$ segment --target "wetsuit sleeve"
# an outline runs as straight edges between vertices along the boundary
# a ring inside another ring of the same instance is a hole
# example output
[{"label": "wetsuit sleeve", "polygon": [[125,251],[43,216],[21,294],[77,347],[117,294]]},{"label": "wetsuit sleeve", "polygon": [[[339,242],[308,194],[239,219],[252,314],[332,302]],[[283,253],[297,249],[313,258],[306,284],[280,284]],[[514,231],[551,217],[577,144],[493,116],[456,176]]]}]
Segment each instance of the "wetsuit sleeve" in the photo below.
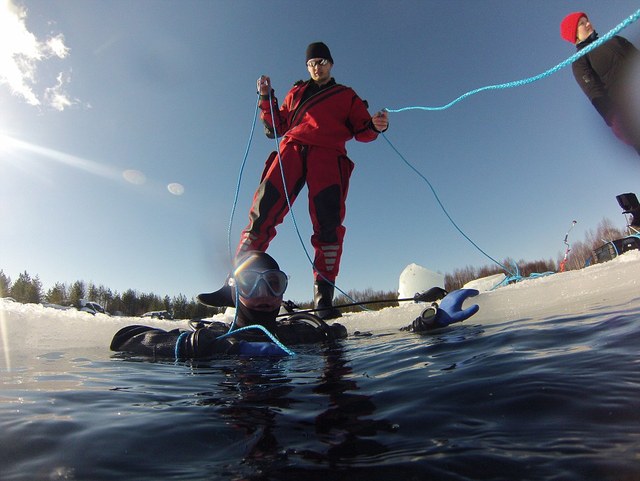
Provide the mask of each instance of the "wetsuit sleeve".
[{"label": "wetsuit sleeve", "polygon": [[141,356],[159,359],[206,359],[218,354],[235,354],[238,350],[237,341],[231,338],[217,339],[218,335],[209,329],[203,328],[192,332],[176,329],[169,331],[145,326],[135,325],[123,328],[115,334],[110,347],[112,351],[126,352]]},{"label": "wetsuit sleeve", "polygon": [[608,125],[611,125],[611,120],[613,112],[613,106],[604,84],[592,67],[586,55],[576,60],[572,65],[573,74],[579,86]]},{"label": "wetsuit sleeve", "polygon": [[174,358],[176,342],[181,332],[177,329],[168,332],[163,330],[145,326],[134,325],[125,327],[115,334],[110,346],[111,351],[127,352],[133,354],[147,357],[162,358]]}]

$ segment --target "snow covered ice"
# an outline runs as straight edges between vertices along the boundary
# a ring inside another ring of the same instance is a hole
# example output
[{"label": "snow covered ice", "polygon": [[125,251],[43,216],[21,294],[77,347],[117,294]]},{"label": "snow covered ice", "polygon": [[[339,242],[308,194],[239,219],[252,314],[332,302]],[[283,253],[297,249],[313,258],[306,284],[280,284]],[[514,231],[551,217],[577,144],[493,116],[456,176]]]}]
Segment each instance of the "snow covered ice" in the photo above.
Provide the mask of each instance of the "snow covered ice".
[{"label": "snow covered ice", "polygon": [[[577,270],[549,275],[490,290],[500,280],[500,276],[474,281],[468,285],[481,291],[479,295],[466,301],[465,307],[476,302],[480,307],[480,311],[465,323],[484,324],[562,316],[577,316],[604,308],[627,307],[640,303],[640,251],[630,251],[608,262]],[[145,324],[165,329],[188,328],[188,320],[175,321],[128,317],[112,317],[102,314],[93,315],[73,310],[64,311],[33,304],[22,304],[0,298],[0,334],[2,338],[3,363],[10,369],[12,356],[21,351],[44,351],[76,349],[95,349],[108,350],[112,336],[121,328],[133,324]],[[356,331],[382,331],[395,330],[410,323],[427,305],[423,303],[403,302],[399,306],[376,311],[365,310],[346,314],[338,321],[346,326],[350,334]],[[417,285],[405,281],[404,289],[409,298],[419,290],[426,290],[431,285],[419,284],[426,279],[417,275]],[[231,309],[228,313],[217,315],[213,319],[231,322],[233,314]],[[410,270],[422,271],[415,264]],[[433,280],[426,275],[427,282]]]}]

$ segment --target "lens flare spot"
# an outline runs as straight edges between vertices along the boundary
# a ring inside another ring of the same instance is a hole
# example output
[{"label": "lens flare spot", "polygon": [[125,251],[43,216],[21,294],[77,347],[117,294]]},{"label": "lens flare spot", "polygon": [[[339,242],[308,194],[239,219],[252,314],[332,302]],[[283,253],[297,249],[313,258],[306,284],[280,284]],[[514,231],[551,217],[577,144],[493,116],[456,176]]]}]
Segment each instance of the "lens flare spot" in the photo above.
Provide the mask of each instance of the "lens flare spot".
[{"label": "lens flare spot", "polygon": [[146,181],[146,176],[141,171],[135,170],[130,169],[123,171],[122,175],[125,180],[130,183],[136,185],[143,185]]},{"label": "lens flare spot", "polygon": [[180,196],[184,194],[185,189],[183,185],[179,183],[169,183],[167,187],[168,191],[172,194],[178,196]]}]

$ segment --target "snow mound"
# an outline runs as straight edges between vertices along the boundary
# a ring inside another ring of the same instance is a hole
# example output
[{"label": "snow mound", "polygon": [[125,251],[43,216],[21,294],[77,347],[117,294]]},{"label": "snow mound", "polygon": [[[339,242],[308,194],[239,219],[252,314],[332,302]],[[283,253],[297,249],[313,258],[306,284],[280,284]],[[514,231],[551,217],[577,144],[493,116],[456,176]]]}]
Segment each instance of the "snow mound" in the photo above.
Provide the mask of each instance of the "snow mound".
[{"label": "snow mound", "polygon": [[489,291],[503,281],[507,276],[503,273],[498,274],[476,279],[469,282],[464,285],[463,288],[468,289],[475,289],[481,292]]},{"label": "snow mound", "polygon": [[399,298],[408,298],[412,297],[417,293],[426,291],[433,287],[439,287],[444,289],[444,275],[429,270],[419,265],[412,263],[405,268],[400,275],[399,282]]}]

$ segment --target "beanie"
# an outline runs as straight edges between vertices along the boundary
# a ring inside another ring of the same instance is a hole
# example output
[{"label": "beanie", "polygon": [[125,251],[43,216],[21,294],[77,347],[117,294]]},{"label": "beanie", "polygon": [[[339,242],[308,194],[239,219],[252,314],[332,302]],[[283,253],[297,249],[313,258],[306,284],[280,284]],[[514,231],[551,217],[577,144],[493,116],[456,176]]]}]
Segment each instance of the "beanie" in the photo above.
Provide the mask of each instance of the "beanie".
[{"label": "beanie", "polygon": [[320,42],[310,43],[307,48],[306,53],[306,61],[316,58],[326,59],[333,64],[334,62],[331,55],[330,51],[326,44]]},{"label": "beanie", "polygon": [[560,29],[561,37],[566,40],[573,44],[577,43],[576,42],[577,36],[577,28],[580,18],[585,17],[589,18],[586,13],[582,12],[573,12],[566,16],[562,21],[560,25]]}]

